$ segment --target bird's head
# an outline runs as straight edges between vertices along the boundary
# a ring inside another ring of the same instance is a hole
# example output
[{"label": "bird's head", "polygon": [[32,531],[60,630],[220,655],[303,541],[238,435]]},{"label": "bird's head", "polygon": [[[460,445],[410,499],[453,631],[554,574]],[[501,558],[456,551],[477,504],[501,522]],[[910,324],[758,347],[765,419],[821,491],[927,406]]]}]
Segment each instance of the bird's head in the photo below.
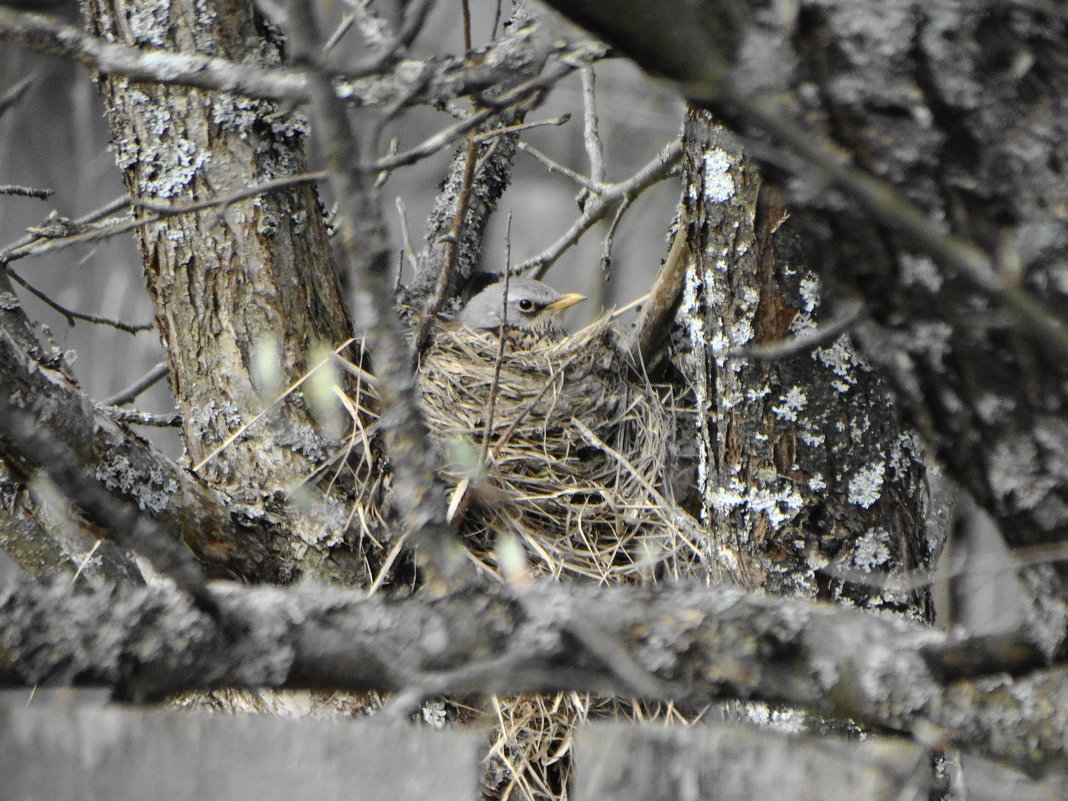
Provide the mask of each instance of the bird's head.
[{"label": "bird's head", "polygon": [[586,299],[583,295],[572,293],[562,294],[546,284],[532,279],[519,277],[509,280],[507,288],[507,299],[505,299],[505,284],[503,280],[490,285],[471,298],[459,315],[459,319],[466,327],[478,330],[489,330],[501,328],[502,322],[508,327],[528,331],[540,331],[550,327],[561,312]]}]

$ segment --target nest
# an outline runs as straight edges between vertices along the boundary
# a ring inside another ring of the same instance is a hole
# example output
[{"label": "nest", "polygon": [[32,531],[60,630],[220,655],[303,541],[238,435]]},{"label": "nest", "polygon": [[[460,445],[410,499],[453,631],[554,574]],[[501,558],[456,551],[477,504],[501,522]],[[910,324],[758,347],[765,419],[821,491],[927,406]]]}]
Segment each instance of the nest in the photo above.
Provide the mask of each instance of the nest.
[{"label": "nest", "polygon": [[562,341],[537,343],[527,348],[489,332],[480,334],[465,328],[442,327],[422,360],[418,375],[426,420],[447,464],[445,478],[456,487],[453,504],[464,514],[455,516],[470,551],[482,566],[496,573],[501,568],[498,552],[503,539],[521,542],[533,571],[557,578],[584,579],[607,583],[640,583],[660,576],[688,574],[700,553],[686,532],[693,522],[666,497],[672,422],[657,389],[636,377],[607,317]]},{"label": "nest", "polygon": [[[608,317],[563,340],[530,345],[462,328],[442,327],[422,360],[418,376],[425,417],[446,464],[445,479],[453,485],[454,520],[472,556],[482,568],[497,575],[506,565],[509,541],[523,545],[527,570],[557,579],[636,584],[670,576],[704,574],[694,536],[695,521],[675,506],[668,491],[673,423],[665,407],[665,392],[636,377]],[[497,727],[485,777],[487,798],[567,799],[574,725],[592,718],[682,719],[674,709],[571,693],[493,699]]]},{"label": "nest", "polygon": [[[696,522],[672,502],[669,481],[674,423],[665,407],[670,395],[637,376],[613,329],[611,318],[606,318],[561,341],[530,344],[443,325],[421,361],[418,378],[425,418],[446,464],[444,477],[453,487],[453,519],[473,558],[495,576],[507,568],[508,542],[522,544],[527,570],[558,579],[634,584],[670,577],[706,575],[695,536]],[[676,709],[571,693],[494,699],[496,732],[486,775],[486,795],[491,798],[566,799],[571,766],[570,748],[575,724],[593,718],[681,719]]]},{"label": "nest", "polygon": [[505,699],[493,698],[493,710],[496,718],[495,737],[489,752],[488,767],[484,779],[484,797],[505,800],[513,797],[553,801],[568,798],[572,767],[572,752],[575,726],[589,721],[611,719],[691,725],[692,721],[671,704],[652,705],[630,700],[594,698],[587,694],[571,692],[548,695],[527,694]]}]

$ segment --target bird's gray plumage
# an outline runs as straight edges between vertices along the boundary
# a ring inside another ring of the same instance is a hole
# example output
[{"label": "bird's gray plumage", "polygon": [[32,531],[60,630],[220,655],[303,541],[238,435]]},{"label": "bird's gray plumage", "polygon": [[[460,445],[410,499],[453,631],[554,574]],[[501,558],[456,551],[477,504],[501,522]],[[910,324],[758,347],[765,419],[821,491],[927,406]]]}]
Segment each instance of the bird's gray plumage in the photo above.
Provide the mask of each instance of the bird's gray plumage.
[{"label": "bird's gray plumage", "polygon": [[498,330],[502,325],[523,331],[539,332],[552,328],[556,317],[559,313],[586,298],[577,294],[562,294],[546,284],[529,278],[518,277],[510,280],[507,287],[507,305],[505,305],[505,284],[503,280],[486,287],[469,301],[461,312],[458,319],[467,327],[477,330]]}]

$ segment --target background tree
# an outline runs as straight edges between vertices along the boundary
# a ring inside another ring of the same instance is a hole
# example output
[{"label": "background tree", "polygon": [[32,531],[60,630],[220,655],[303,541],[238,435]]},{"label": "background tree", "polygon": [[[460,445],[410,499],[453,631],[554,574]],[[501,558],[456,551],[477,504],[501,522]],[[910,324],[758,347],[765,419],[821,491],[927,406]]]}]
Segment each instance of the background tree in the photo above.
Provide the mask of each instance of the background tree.
[{"label": "background tree", "polygon": [[[180,5],[139,1],[86,4],[87,34],[31,14],[0,7],[0,37],[89,66],[96,75],[127,197],[75,221],[55,216],[0,251],[3,546],[25,573],[41,577],[78,571],[93,583],[140,584],[133,550],[198,603],[201,629],[178,671],[167,648],[106,668],[87,634],[78,653],[35,660],[35,636],[62,640],[63,604],[94,604],[18,584],[4,596],[7,680],[37,682],[71,659],[68,680],[117,686],[133,697],[224,687],[400,690],[394,713],[446,691],[588,690],[677,702],[692,710],[727,697],[800,707],[840,722],[908,731],[933,720],[944,742],[1039,771],[1063,759],[1064,723],[1035,710],[1063,695],[1064,601],[1058,546],[1064,534],[1068,439],[1064,410],[1066,188],[1064,13],[1040,3],[914,4],[559,4],[612,48],[519,2],[503,27],[496,9],[463,6],[462,58],[423,54],[454,9],[422,3],[330,13],[298,3]],[[582,188],[579,217],[553,245],[536,225],[507,240],[521,271],[543,272],[600,220],[607,226],[597,284],[642,286],[642,313],[620,342],[640,357],[630,383],[653,379],[672,402],[671,464],[659,473],[662,509],[701,557],[680,575],[930,619],[929,575],[946,531],[930,525],[922,441],[1020,549],[1031,606],[1020,636],[975,642],[863,622],[784,602],[749,608],[753,629],[721,616],[724,590],[663,588],[650,596],[589,589],[562,596],[473,574],[445,510],[452,497],[418,403],[412,355],[428,341],[435,315],[455,312],[482,266],[510,266],[493,253],[491,218],[523,149]],[[178,415],[149,415],[93,403],[78,382],[87,379],[24,313],[14,262],[134,230]],[[689,101],[680,142],[652,144],[627,178],[612,184],[597,122],[592,63],[627,56]],[[581,157],[565,168],[532,149],[532,112],[581,73]],[[430,205],[423,248],[390,238],[381,187],[417,170],[444,177]],[[205,575],[281,585],[312,577],[391,598],[351,608],[326,589],[282,599],[206,585]],[[127,426],[178,421],[184,455],[176,461]],[[98,631],[136,635],[157,624],[133,605],[102,616]],[[682,192],[647,215],[628,213],[638,195],[676,171]],[[1011,707],[973,676],[1034,671],[1014,690],[1035,703]],[[413,147],[413,108],[444,108],[456,118]],[[449,632],[447,653],[431,653],[417,631],[432,619]],[[650,243],[623,280],[618,239]],[[183,602],[165,590],[132,590],[146,610]],[[24,87],[15,78],[0,111],[16,120]],[[266,674],[235,655],[276,653]],[[413,272],[395,291],[396,246]],[[323,170],[309,172],[304,146],[309,132]],[[262,625],[282,607],[295,628]],[[378,697],[336,704],[364,714]],[[532,794],[560,795],[564,787],[519,785]],[[995,733],[994,719],[1021,736],[1010,743]],[[457,141],[448,165],[429,159]],[[364,629],[372,610],[389,624]],[[349,616],[320,618],[333,603]],[[465,620],[497,621],[475,631]]]}]

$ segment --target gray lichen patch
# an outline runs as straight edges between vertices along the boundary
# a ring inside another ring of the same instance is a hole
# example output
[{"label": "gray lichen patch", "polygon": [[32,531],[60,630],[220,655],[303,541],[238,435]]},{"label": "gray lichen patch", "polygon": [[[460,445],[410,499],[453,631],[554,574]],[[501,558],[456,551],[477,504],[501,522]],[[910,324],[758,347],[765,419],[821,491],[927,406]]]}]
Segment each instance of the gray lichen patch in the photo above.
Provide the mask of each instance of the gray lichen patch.
[{"label": "gray lichen patch", "polygon": [[165,475],[158,467],[150,469],[147,474],[133,466],[124,454],[115,453],[106,456],[101,460],[94,474],[95,478],[105,486],[135,500],[140,509],[158,514],[165,511],[172,503],[174,493],[179,489],[177,482],[172,478]]},{"label": "gray lichen patch", "polygon": [[126,19],[128,29],[133,35],[137,44],[150,45],[157,47],[162,47],[167,44],[166,33],[169,27],[170,17],[169,4],[162,2],[143,2],[126,5],[127,12]]},{"label": "gray lichen patch", "polygon": [[854,472],[848,481],[848,501],[863,508],[869,508],[878,500],[883,491],[886,465],[885,461],[880,459],[862,467]]},{"label": "gray lichen patch", "polygon": [[177,196],[185,192],[199,172],[210,159],[210,153],[185,134],[188,122],[187,101],[177,98],[167,105],[157,102],[155,98],[141,89],[132,86],[116,94],[117,109],[131,120],[136,136],[113,140],[112,145],[118,166],[125,171],[136,170],[140,194],[149,197],[167,198]]}]

